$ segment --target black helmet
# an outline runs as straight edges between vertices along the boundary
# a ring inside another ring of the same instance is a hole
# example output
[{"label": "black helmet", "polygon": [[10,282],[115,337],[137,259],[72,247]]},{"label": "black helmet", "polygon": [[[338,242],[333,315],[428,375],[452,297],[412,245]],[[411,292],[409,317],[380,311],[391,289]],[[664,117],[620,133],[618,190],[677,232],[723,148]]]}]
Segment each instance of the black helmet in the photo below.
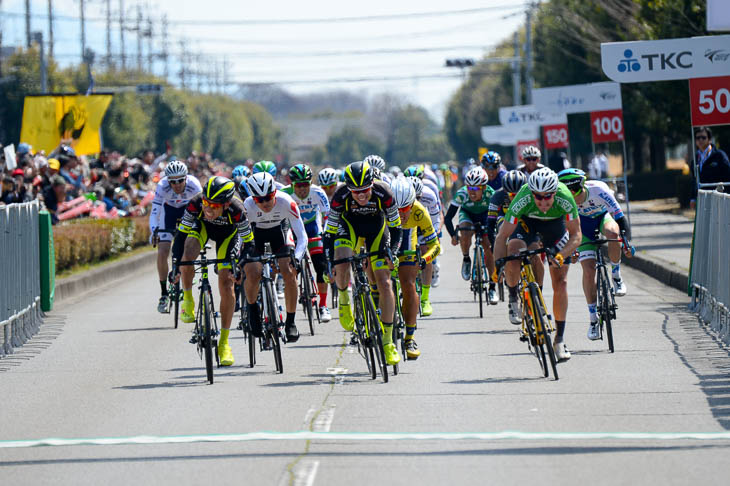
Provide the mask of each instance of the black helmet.
[{"label": "black helmet", "polygon": [[348,189],[361,189],[366,188],[372,185],[374,177],[373,168],[368,162],[358,161],[350,164],[346,167],[344,172],[345,176],[345,182]]},{"label": "black helmet", "polygon": [[203,190],[203,198],[214,203],[225,203],[230,201],[233,197],[235,193],[235,183],[230,179],[220,176],[214,176],[207,181]]},{"label": "black helmet", "polygon": [[518,192],[523,185],[527,182],[527,177],[525,173],[521,171],[517,170],[512,170],[506,173],[502,180],[502,186],[506,192],[510,193],[514,193]]}]

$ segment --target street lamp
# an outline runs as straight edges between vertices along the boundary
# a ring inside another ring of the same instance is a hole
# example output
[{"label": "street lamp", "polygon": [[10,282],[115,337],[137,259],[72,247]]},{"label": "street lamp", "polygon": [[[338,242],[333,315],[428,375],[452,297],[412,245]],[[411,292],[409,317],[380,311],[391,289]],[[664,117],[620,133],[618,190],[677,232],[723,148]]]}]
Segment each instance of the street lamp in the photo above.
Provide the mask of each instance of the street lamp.
[{"label": "street lamp", "polygon": [[455,58],[451,59],[446,59],[445,64],[446,67],[455,67],[461,69],[462,77],[465,81],[466,77],[465,69],[468,67],[472,67],[475,63],[474,59],[470,58]]}]

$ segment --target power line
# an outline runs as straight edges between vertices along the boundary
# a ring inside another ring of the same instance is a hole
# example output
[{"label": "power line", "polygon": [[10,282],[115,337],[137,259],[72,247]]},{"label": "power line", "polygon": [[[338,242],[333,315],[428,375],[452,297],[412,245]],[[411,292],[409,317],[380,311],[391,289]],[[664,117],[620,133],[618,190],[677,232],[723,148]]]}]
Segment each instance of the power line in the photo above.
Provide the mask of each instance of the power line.
[{"label": "power line", "polygon": [[[432,74],[404,75],[365,77],[341,78],[309,79],[291,80],[278,80],[254,82],[240,81],[234,81],[233,84],[254,85],[272,85],[315,84],[319,83],[323,84],[346,83],[373,82],[413,80],[433,80],[442,79],[461,78],[462,74],[438,73]],[[469,76],[478,77],[499,74],[501,71],[489,71],[471,72]]]},{"label": "power line", "polygon": [[[383,48],[385,49],[351,50],[347,51],[343,50],[303,52],[286,52],[282,51],[264,52],[260,51],[238,52],[231,52],[225,53],[229,56],[238,57],[262,57],[266,58],[283,57],[321,57],[344,56],[371,55],[434,52],[440,52],[470,49],[477,50],[475,49],[483,50],[493,48],[496,46],[482,45],[463,45],[459,46],[435,47],[393,49]],[[205,53],[205,55],[216,55],[213,53]]]}]

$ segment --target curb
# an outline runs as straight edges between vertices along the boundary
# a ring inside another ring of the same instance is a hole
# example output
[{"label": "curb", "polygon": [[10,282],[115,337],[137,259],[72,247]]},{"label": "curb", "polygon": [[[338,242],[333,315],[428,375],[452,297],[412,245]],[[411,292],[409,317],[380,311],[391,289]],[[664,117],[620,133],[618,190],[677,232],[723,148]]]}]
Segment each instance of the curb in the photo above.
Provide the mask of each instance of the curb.
[{"label": "curb", "polygon": [[149,269],[153,265],[157,258],[157,250],[150,250],[150,251],[96,268],[80,274],[60,279],[56,282],[54,298],[54,303],[57,304],[84,293],[97,289],[101,286],[120,279],[134,273]]},{"label": "curb", "polygon": [[688,290],[689,280],[688,274],[678,270],[669,264],[650,259],[638,253],[631,258],[622,258],[621,263],[638,270],[664,284],[674,288],[686,294]]}]

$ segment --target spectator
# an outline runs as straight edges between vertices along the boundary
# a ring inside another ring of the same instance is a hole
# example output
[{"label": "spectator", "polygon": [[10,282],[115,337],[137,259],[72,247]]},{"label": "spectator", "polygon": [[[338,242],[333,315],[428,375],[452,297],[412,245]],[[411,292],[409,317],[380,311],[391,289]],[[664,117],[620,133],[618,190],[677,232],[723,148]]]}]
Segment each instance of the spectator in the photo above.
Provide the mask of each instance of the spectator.
[{"label": "spectator", "polygon": [[16,189],[16,183],[13,177],[5,175],[2,179],[2,192],[0,196],[0,202],[7,204],[11,204],[15,203],[20,202],[18,196]]},{"label": "spectator", "polygon": [[[730,164],[727,154],[723,151],[717,148],[712,142],[712,133],[710,127],[700,127],[695,129],[695,140],[697,149],[696,156],[699,178],[699,183],[703,184],[710,183],[720,183],[718,182],[730,183]],[[725,188],[725,192],[729,192],[730,184]]]},{"label": "spectator", "polygon": [[600,152],[594,154],[594,156],[591,160],[588,165],[588,175],[589,179],[603,179],[608,177],[608,159],[604,153]]},{"label": "spectator", "polygon": [[47,188],[43,191],[43,198],[45,206],[51,215],[52,224],[57,224],[59,220],[57,215],[58,209],[58,205],[66,200],[66,182],[63,177],[59,175],[54,175],[51,180],[51,186]]}]

